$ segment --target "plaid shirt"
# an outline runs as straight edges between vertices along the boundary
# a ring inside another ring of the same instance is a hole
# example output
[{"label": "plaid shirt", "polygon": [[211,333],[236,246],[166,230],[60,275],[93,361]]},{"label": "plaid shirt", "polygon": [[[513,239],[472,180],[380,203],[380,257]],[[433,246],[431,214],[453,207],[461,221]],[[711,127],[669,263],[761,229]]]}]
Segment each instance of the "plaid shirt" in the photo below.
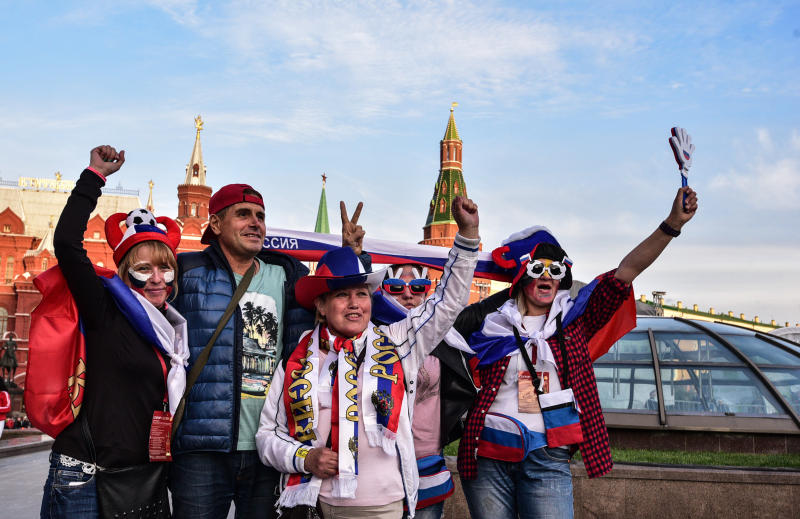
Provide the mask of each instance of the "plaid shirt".
[{"label": "plaid shirt", "polygon": [[[564,328],[565,343],[570,369],[570,384],[581,410],[580,419],[584,440],[579,446],[587,472],[589,477],[599,477],[610,471],[613,465],[611,457],[608,436],[599,400],[596,381],[587,346],[590,338],[606,324],[623,303],[631,290],[630,286],[616,279],[614,270],[599,276],[597,285],[590,297],[584,313]],[[461,477],[474,480],[477,476],[477,446],[485,421],[485,417],[496,396],[511,357],[507,356],[493,364],[479,370],[482,386],[468,414],[464,434],[460,443],[458,457],[458,469]],[[561,350],[555,334],[547,340],[558,367],[563,365]],[[566,387],[565,381],[561,380],[562,387]]]}]

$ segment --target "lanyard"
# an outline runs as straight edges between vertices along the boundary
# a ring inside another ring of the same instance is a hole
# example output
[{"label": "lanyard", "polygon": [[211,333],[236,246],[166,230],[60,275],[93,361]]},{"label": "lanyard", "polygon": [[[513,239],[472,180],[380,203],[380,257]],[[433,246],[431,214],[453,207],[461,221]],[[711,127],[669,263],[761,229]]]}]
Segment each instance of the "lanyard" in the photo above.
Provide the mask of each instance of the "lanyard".
[{"label": "lanyard", "polygon": [[163,357],[159,351],[155,346],[152,346],[153,350],[155,353],[161,365],[163,378],[164,378],[164,386],[165,390],[163,400],[165,406],[165,410],[169,409],[168,404],[167,376],[167,369],[165,361]]}]

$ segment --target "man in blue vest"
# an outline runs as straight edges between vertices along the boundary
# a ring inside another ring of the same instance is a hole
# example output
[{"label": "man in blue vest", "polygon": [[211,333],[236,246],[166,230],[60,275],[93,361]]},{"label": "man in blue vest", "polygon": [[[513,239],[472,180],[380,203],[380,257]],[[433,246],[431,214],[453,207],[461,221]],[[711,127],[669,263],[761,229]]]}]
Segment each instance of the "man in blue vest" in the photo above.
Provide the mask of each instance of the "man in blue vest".
[{"label": "man in blue vest", "polygon": [[225,518],[233,501],[237,518],[275,516],[274,505],[280,473],[261,463],[256,453],[255,433],[275,366],[293,350],[301,333],[313,327],[313,316],[296,303],[294,293],[295,281],[308,273],[308,269],[294,258],[262,249],[266,231],[264,203],[260,194],[247,184],[232,184],[222,187],[209,201],[209,222],[201,241],[209,246],[202,251],[178,255],[179,279],[175,306],[187,320],[191,355],[189,370],[209,341],[244,274],[255,263],[255,272],[233,315],[216,340],[209,357],[187,398],[184,414],[175,435],[173,449],[174,460],[170,476],[174,516],[178,518]]}]

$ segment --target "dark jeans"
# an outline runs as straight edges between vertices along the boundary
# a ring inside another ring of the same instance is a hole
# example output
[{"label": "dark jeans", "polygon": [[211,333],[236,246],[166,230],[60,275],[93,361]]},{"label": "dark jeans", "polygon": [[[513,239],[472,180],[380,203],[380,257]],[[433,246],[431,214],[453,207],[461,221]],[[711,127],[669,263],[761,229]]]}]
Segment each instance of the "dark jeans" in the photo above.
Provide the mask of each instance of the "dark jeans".
[{"label": "dark jeans", "polygon": [[41,519],[60,519],[83,518],[92,519],[98,517],[96,486],[94,475],[85,473],[80,466],[69,466],[61,463],[59,455],[51,452],[50,459],[50,467],[44,490],[40,513]]},{"label": "dark jeans", "polygon": [[[443,513],[445,501],[440,501],[429,506],[421,509],[416,509],[415,514],[415,519],[441,519]],[[409,517],[408,512],[404,512],[403,518],[406,519]]]},{"label": "dark jeans", "polygon": [[232,501],[236,505],[235,519],[264,518],[274,519],[277,515],[275,510],[276,492],[280,479],[280,473],[273,469],[262,464],[256,451],[238,451],[231,453],[197,452],[175,455],[172,463],[169,483],[172,494],[173,516],[178,519],[184,518],[201,519],[226,519]]}]

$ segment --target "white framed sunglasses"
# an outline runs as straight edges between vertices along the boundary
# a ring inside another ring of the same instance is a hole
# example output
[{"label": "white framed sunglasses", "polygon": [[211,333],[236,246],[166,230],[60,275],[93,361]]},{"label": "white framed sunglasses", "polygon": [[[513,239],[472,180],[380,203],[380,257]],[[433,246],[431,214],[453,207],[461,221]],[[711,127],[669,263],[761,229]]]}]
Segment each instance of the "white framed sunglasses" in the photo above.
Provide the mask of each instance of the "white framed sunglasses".
[{"label": "white framed sunglasses", "polygon": [[565,277],[567,271],[567,267],[562,262],[554,261],[547,265],[539,260],[531,260],[526,266],[527,275],[534,279],[539,279],[546,271],[550,278],[555,280],[559,280]]}]

